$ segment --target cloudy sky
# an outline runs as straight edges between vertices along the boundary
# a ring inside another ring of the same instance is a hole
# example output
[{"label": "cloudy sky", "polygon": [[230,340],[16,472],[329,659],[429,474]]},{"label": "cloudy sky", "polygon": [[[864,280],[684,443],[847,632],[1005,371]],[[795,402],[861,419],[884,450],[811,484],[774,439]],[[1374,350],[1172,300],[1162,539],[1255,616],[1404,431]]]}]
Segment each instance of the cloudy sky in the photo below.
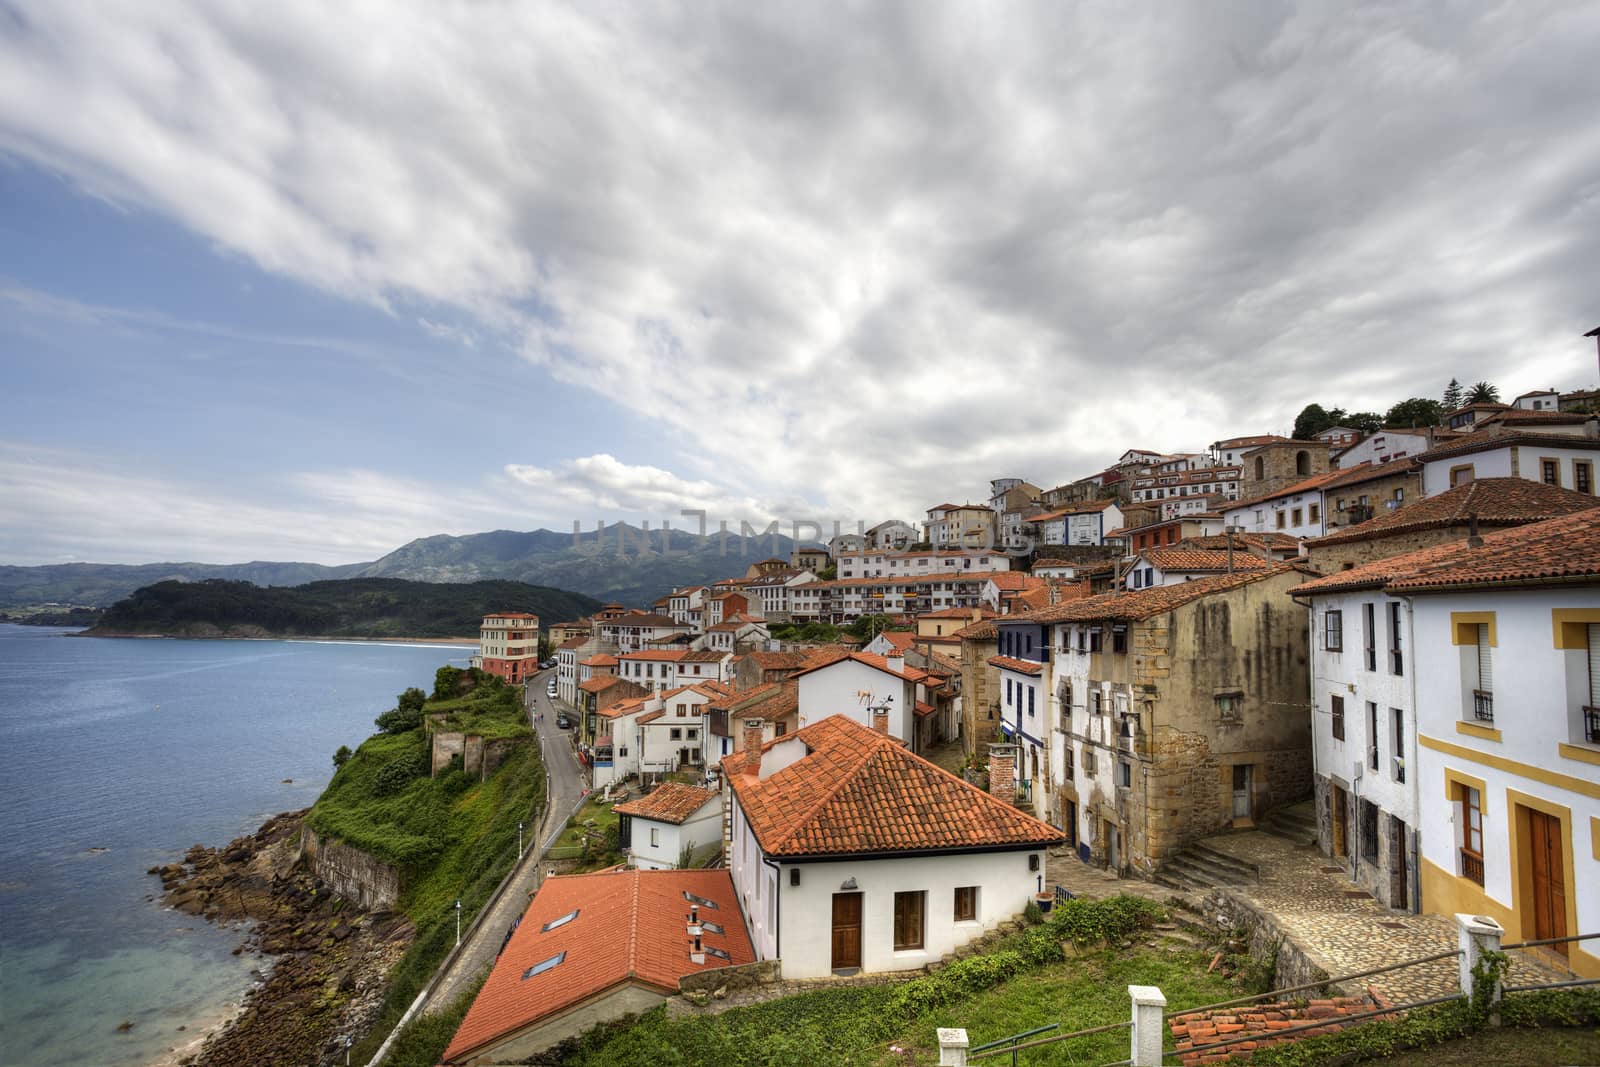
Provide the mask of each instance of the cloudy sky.
[{"label": "cloudy sky", "polygon": [[1597,384],[1591,329],[1600,321],[1600,6],[1590,2],[1478,4],[613,4],[0,0],[0,563],[369,559],[422,534],[676,517],[686,507],[737,520],[914,516],[941,499],[982,499],[992,476],[1019,475],[1046,487],[1095,471],[1127,447],[1197,448],[1228,434],[1286,430],[1306,402],[1379,410],[1408,395],[1438,395],[1449,378],[1494,380],[1504,392]]}]

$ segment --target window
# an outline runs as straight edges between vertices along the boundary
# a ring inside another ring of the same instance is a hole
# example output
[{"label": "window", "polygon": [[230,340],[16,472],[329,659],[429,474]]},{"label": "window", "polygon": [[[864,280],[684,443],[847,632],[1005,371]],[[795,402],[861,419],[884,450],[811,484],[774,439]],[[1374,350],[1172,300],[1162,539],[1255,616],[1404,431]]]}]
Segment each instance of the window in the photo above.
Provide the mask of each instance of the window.
[{"label": "window", "polygon": [[1391,601],[1388,605],[1389,650],[1390,672],[1395,675],[1403,675],[1402,643],[1401,632],[1401,604],[1397,601]]},{"label": "window", "polygon": [[1112,628],[1112,649],[1113,653],[1121,654],[1127,652],[1127,626],[1123,624],[1115,624]]},{"label": "window", "polygon": [[1405,765],[1405,727],[1403,710],[1391,707],[1392,745],[1392,776],[1396,782],[1406,782]]},{"label": "window", "polygon": [[1311,462],[1309,452],[1302,450],[1296,453],[1296,473],[1299,475],[1307,475],[1311,474]]},{"label": "window", "polygon": [[1131,788],[1132,781],[1131,768],[1131,764],[1126,761],[1119,761],[1118,766],[1118,786],[1125,788]]},{"label": "window", "polygon": [[676,706],[676,713],[678,717],[684,717],[688,715],[688,708],[687,704],[681,703]]},{"label": "window", "polygon": [[1466,484],[1474,480],[1474,465],[1467,464],[1450,468],[1449,474],[1449,483],[1451,487]]},{"label": "window", "polygon": [[576,909],[571,912],[550,921],[541,927],[541,932],[547,932],[560,927],[574,920],[579,915],[579,909]]},{"label": "window", "polygon": [[1376,619],[1375,604],[1368,603],[1363,605],[1365,667],[1369,671],[1376,671]]},{"label": "window", "polygon": [[649,842],[652,847],[658,847],[660,844],[660,831],[658,827],[650,827]]},{"label": "window", "polygon": [[924,945],[924,909],[926,895],[924,891],[894,893],[894,939],[893,946],[896,951],[921,949]]},{"label": "window", "polygon": [[1064,762],[1063,775],[1065,781],[1073,781],[1075,777],[1075,765],[1074,750],[1069,746],[1064,749]]},{"label": "window", "polygon": [[1342,696],[1335,695],[1330,697],[1330,708],[1333,739],[1345,740],[1344,700]]},{"label": "window", "polygon": [[1580,461],[1575,460],[1573,464],[1574,472],[1574,489],[1579,492],[1592,495],[1594,491],[1593,470],[1592,461],[1584,460]]},{"label": "window", "polygon": [[1082,766],[1086,774],[1093,776],[1097,770],[1097,763],[1096,754],[1090,749],[1086,747],[1083,752],[1082,757]]},{"label": "window", "polygon": [[1089,627],[1089,652],[1097,654],[1103,651],[1103,629],[1099,626]]},{"label": "window", "polygon": [[698,737],[698,728],[690,728],[686,730],[685,738],[688,740],[696,740]]},{"label": "window", "polygon": [[1012,703],[1012,690],[1013,684],[1012,679],[1007,678],[1005,688],[1005,701],[1008,705]]},{"label": "window", "polygon": [[1314,524],[1320,521],[1320,504],[1316,503],[1310,503],[1308,509],[1309,517],[1309,521]]},{"label": "window", "polygon": [[1027,688],[1027,706],[1028,714],[1031,718],[1035,713],[1035,687],[1031,686]]},{"label": "window", "polygon": [[1476,720],[1487,723],[1494,722],[1493,701],[1492,654],[1488,623],[1476,624],[1476,646],[1475,653],[1476,683],[1473,694],[1473,715]]},{"label": "window", "polygon": [[564,961],[565,951],[534,965],[526,970],[522,976],[523,981],[550,970]]},{"label": "window", "polygon": [[682,739],[682,728],[674,727],[669,730],[669,739],[674,741]]},{"label": "window", "polygon": [[1367,715],[1367,739],[1368,766],[1370,770],[1377,771],[1379,764],[1379,756],[1377,714],[1377,705],[1370,701],[1366,703]]},{"label": "window", "polygon": [[1556,486],[1560,486],[1559,467],[1559,461],[1552,459],[1540,459],[1541,481],[1545,484]]},{"label": "window", "polygon": [[1103,692],[1097,687],[1091,689],[1089,693],[1089,710],[1091,715],[1100,715],[1104,713],[1103,708]]},{"label": "window", "polygon": [[1222,721],[1233,722],[1238,722],[1242,714],[1242,692],[1236,690],[1217,694],[1215,698],[1219,716]]},{"label": "window", "polygon": [[1297,507],[1292,510],[1291,526],[1298,527],[1303,524],[1303,510]]},{"label": "window", "polygon": [[1282,529],[1286,528],[1286,512],[1279,510],[1276,513],[1276,524],[1278,529]]},{"label": "window", "polygon": [[1342,652],[1342,610],[1330,610],[1325,613],[1325,650],[1333,652]]},{"label": "window", "polygon": [[967,887],[955,887],[954,892],[953,920],[959,922],[977,920],[977,907],[978,887],[974,886]]},{"label": "window", "polygon": [[1484,874],[1482,840],[1482,817],[1481,796],[1478,789],[1456,782],[1457,800],[1459,807],[1458,823],[1461,837],[1460,852],[1460,875],[1480,885],[1484,885]]}]

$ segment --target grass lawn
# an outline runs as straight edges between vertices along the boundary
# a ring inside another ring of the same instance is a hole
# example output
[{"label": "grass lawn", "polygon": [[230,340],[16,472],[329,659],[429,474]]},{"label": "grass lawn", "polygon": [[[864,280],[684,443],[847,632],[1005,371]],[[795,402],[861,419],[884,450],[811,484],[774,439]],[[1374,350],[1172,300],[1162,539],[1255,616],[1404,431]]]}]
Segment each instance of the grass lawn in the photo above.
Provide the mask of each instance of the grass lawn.
[{"label": "grass lawn", "polygon": [[1513,1029],[1483,1030],[1469,1037],[1445,1042],[1436,1046],[1399,1053],[1388,1057],[1360,1060],[1361,1064],[1394,1067],[1473,1067],[1483,1064],[1494,1064],[1503,1067],[1557,1067],[1568,1064],[1600,1064],[1600,1029],[1576,1027],[1548,1029]]},{"label": "grass lawn", "polygon": [[556,846],[574,846],[582,843],[582,836],[588,822],[593,820],[596,829],[602,832],[618,824],[619,818],[613,809],[612,805],[600,803],[596,792],[578,810],[567,827],[557,840]]},{"label": "grass lawn", "polygon": [[[973,1046],[1054,1022],[1065,1032],[1129,1019],[1128,984],[1160,985],[1173,1008],[1202,1005],[1242,995],[1236,983],[1205,970],[1210,954],[1166,943],[1130,950],[1103,950],[1028,969],[1008,981],[926,1012],[905,1012],[894,1004],[898,985],[823,989],[709,1015],[669,1021],[660,1008],[637,1019],[632,1025],[591,1035],[566,1064],[615,1065],[646,1063],[698,1064],[707,1067],[782,1067],[818,1064],[890,1067],[938,1062],[936,1027],[965,1027]],[[1026,1051],[1023,1061],[1030,1067],[1052,1064],[1095,1065],[1127,1057],[1129,1033],[1120,1030]]]}]

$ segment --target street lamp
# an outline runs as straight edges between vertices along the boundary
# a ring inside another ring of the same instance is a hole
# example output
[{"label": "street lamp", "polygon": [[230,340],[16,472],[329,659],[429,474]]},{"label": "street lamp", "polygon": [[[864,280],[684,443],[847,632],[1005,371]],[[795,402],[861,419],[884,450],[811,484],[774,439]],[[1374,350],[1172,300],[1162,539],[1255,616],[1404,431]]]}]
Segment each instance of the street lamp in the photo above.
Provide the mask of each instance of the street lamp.
[{"label": "street lamp", "polygon": [[346,1035],[344,1041],[346,1056],[346,1067],[350,1067],[351,1048],[353,1044],[353,1036]]},{"label": "street lamp", "polygon": [[460,946],[460,939],[461,901],[458,897],[454,904],[456,919],[456,947]]},{"label": "street lamp", "polygon": [[524,824],[519,821],[518,826],[518,848],[517,852],[519,861],[523,854],[523,834]]}]

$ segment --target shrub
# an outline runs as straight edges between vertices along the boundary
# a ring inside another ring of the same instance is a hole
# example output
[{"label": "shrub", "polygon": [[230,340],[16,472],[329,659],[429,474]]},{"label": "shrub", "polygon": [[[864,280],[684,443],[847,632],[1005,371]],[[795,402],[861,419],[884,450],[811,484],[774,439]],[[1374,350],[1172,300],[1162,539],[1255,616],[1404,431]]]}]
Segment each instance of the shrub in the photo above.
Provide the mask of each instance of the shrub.
[{"label": "shrub", "polygon": [[1112,941],[1127,937],[1138,929],[1162,918],[1164,913],[1160,906],[1142,897],[1121,894],[1099,900],[1076,898],[1056,903],[1048,924],[1058,938],[1080,944],[1102,941]]},{"label": "shrub", "polygon": [[405,789],[414,779],[424,776],[428,770],[427,756],[425,751],[420,748],[414,752],[394,759],[377,772],[373,785],[373,791],[376,796],[383,797],[396,795]]},{"label": "shrub", "polygon": [[376,717],[374,722],[380,731],[389,734],[402,734],[416,729],[422,724],[422,713],[420,708],[412,709],[397,707]]},{"label": "shrub", "polygon": [[341,745],[335,752],[332,757],[332,761],[336,771],[344,766],[351,758],[353,754],[351,749],[346,745]]}]

